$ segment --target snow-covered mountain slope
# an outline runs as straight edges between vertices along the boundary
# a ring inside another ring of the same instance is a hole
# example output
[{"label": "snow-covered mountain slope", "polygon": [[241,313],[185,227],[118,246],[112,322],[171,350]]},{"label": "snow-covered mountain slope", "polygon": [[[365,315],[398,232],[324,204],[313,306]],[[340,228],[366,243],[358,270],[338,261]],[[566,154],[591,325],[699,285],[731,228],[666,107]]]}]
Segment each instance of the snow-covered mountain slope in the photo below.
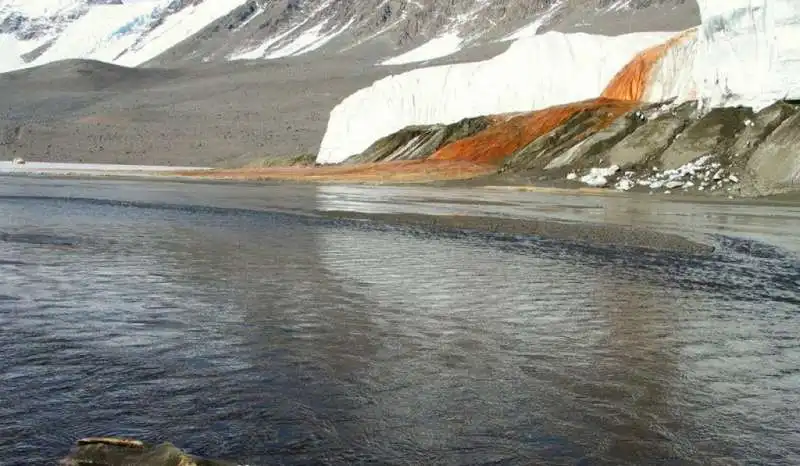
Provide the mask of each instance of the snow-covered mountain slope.
[{"label": "snow-covered mountain slope", "polygon": [[299,0],[276,2],[262,1],[250,1],[234,13],[207,30],[202,36],[208,40],[189,42],[168,54],[172,61],[197,54],[207,59],[271,59],[303,55],[308,53],[349,54],[376,63],[391,65],[420,62],[452,55],[462,50],[498,41],[508,41],[548,30],[562,30],[618,34],[622,32],[664,30],[677,30],[698,24],[699,16],[694,0],[378,0]]},{"label": "snow-covered mountain slope", "polygon": [[385,78],[349,96],[331,112],[329,123],[316,160],[320,163],[337,163],[356,153],[360,153],[376,140],[409,125],[440,123],[448,124],[469,116],[528,111],[558,104],[598,97],[614,75],[643,49],[664,42],[675,34],[671,32],[633,34],[614,37],[579,33],[571,34],[549,32],[515,42],[505,53],[486,61],[424,68]]},{"label": "snow-covered mountain slope", "polygon": [[94,59],[127,66],[137,66],[149,62],[162,65],[190,62],[275,59],[317,53],[349,55],[371,63],[391,65],[420,62],[451,55],[461,50],[498,41],[508,41],[550,30],[597,32],[612,34],[635,31],[676,30],[697,24],[699,17],[693,0],[464,0],[62,0],[0,0],[0,71],[72,58]]},{"label": "snow-covered mountain slope", "polygon": [[168,0],[111,1],[69,0],[6,0],[0,4],[0,37],[4,46],[0,56],[0,72],[18,68],[21,63],[34,66],[72,58],[93,59],[126,66],[137,66],[157,56],[200,31],[210,23],[226,15],[246,0],[206,0],[202,1]]}]

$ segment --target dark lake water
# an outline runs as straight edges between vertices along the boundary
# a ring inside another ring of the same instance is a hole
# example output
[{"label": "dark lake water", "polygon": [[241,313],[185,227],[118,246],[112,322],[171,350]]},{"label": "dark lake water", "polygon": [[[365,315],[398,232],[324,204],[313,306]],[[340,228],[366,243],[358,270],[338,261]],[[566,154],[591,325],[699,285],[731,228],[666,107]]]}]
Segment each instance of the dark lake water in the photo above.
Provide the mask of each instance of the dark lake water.
[{"label": "dark lake water", "polygon": [[[4,180],[0,195],[0,465],[54,464],[80,436],[126,435],[153,442],[170,441],[192,453],[250,464],[525,464],[636,465],[739,464],[798,465],[800,461],[800,266],[796,253],[758,241],[719,235],[708,237],[719,247],[711,257],[627,250],[524,237],[431,233],[419,228],[389,228],[362,222],[324,220],[282,212],[203,207],[211,191],[166,199],[147,183],[125,185],[104,198],[77,182],[37,181],[38,186]],[[286,204],[314,206],[319,193],[311,186],[295,192]],[[285,188],[261,187],[265,206]],[[213,196],[234,196],[237,186],[213,189]]]}]

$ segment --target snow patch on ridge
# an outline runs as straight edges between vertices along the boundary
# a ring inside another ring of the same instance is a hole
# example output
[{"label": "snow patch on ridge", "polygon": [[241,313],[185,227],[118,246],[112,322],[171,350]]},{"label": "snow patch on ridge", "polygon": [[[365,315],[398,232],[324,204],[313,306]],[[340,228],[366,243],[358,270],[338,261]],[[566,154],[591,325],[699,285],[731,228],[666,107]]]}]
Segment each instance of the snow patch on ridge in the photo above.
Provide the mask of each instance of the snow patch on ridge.
[{"label": "snow patch on ridge", "polygon": [[[160,55],[187,38],[197,33],[209,24],[231,12],[236,8],[245,3],[245,0],[206,0],[197,4],[189,5],[178,11],[169,15],[154,29],[148,32],[137,41],[137,45],[123,55],[115,63],[126,66],[137,66]],[[128,8],[136,4],[127,4]],[[173,3],[168,1],[167,5]]]},{"label": "snow patch on ridge", "polygon": [[[153,12],[158,6],[158,2],[143,2],[124,6],[116,5],[97,5],[90,8],[88,12],[73,22],[59,35],[57,40],[38,58],[30,65],[35,66],[55,61],[79,57],[111,62],[128,47],[132,46],[136,38],[136,25],[146,26],[149,22]],[[119,31],[127,32],[120,35]]]},{"label": "snow patch on ridge", "polygon": [[514,42],[506,52],[486,61],[424,68],[387,77],[347,97],[331,111],[328,126],[317,157],[318,163],[337,163],[364,150],[377,139],[413,124],[452,123],[466,117],[533,110],[559,104],[597,98],[610,79],[641,50],[668,40],[674,32],[637,33],[613,37],[581,33],[571,34],[549,32]]},{"label": "snow patch on ridge", "polygon": [[320,33],[330,19],[321,22],[306,30],[297,37],[286,42],[283,41],[305,26],[331,5],[331,1],[325,1],[310,12],[299,22],[288,29],[269,38],[257,46],[247,50],[243,50],[229,56],[228,60],[245,60],[272,59],[302,54],[320,47],[346,30],[352,23],[354,19],[342,27],[326,35]]},{"label": "snow patch on ridge", "polygon": [[0,73],[14,70],[23,67],[24,63],[20,56],[19,45],[16,39],[7,35],[0,35]]},{"label": "snow patch on ridge", "polygon": [[544,18],[538,18],[538,19],[527,25],[506,36],[500,41],[507,41],[516,40],[524,38],[533,36],[538,33],[539,30],[543,25],[546,19]]},{"label": "snow patch on ridge", "polygon": [[266,55],[264,58],[268,59],[272,59],[290,56],[294,56],[310,52],[321,47],[349,28],[355,19],[352,19],[343,26],[327,34],[322,34],[322,30],[325,26],[327,22],[323,22],[306,31],[300,36],[289,44]]},{"label": "snow patch on ridge", "polygon": [[499,41],[508,41],[531,37],[537,34],[540,29],[548,22],[552,19],[559,9],[563,6],[562,2],[555,2],[551,7],[535,20],[529,24],[504,37]]},{"label": "snow patch on ridge", "polygon": [[443,57],[453,54],[459,51],[463,40],[458,33],[449,33],[433,39],[405,53],[383,61],[379,65],[398,65],[425,61]]}]

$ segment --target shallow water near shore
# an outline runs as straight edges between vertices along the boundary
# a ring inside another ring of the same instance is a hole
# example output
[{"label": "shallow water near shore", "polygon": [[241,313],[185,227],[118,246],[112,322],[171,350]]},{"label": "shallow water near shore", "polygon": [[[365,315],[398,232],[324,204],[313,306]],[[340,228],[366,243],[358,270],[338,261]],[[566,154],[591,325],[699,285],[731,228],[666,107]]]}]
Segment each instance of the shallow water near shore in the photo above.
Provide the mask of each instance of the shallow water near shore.
[{"label": "shallow water near shore", "polygon": [[[170,441],[192,453],[251,464],[702,464],[725,457],[747,464],[800,464],[800,342],[800,263],[797,239],[800,211],[794,206],[664,202],[632,196],[587,196],[452,189],[290,185],[249,185],[8,178],[0,189],[0,465],[53,464],[80,436],[127,435],[152,442]],[[715,247],[710,254],[576,242],[561,238],[402,226],[402,213],[481,215],[637,225],[680,234]],[[313,214],[347,211],[399,214],[393,225]]]}]

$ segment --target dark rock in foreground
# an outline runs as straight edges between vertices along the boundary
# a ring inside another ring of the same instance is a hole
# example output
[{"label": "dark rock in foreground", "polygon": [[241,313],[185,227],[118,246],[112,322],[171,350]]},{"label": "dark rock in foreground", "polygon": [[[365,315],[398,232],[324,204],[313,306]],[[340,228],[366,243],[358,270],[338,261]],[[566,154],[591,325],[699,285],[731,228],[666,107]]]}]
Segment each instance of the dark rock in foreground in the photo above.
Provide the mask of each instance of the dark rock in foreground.
[{"label": "dark rock in foreground", "polygon": [[235,463],[200,458],[188,454],[169,443],[152,446],[136,440],[115,438],[86,438],[78,441],[67,457],[60,461],[60,466],[127,466],[131,465],[150,466],[233,466]]}]

